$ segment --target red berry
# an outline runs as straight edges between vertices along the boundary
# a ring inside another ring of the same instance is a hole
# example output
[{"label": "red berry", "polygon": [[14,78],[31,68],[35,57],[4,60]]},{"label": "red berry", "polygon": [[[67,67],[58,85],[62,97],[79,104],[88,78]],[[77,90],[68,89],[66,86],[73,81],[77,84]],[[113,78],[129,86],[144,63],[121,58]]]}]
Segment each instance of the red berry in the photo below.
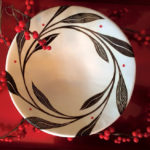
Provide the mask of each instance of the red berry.
[{"label": "red berry", "polygon": [[150,132],[150,127],[149,125],[146,129],[149,134]]},{"label": "red berry", "polygon": [[104,135],[109,136],[110,134],[111,133],[107,130],[105,130],[104,133]]},{"label": "red berry", "polygon": [[119,135],[117,139],[119,140],[117,141],[119,141],[123,140],[122,139]]},{"label": "red berry", "polygon": [[147,122],[150,122],[150,118],[147,118]]},{"label": "red berry", "polygon": [[148,41],[144,41],[144,45],[146,46],[150,43]]},{"label": "red berry", "polygon": [[6,72],[5,71],[1,71],[1,74],[4,78],[6,76]]},{"label": "red berry", "polygon": [[5,87],[6,85],[6,83],[2,83],[2,86]]},{"label": "red berry", "polygon": [[117,145],[118,142],[116,138],[114,141],[114,143],[116,143]]},{"label": "red berry", "polygon": [[134,137],[133,140],[133,142],[138,143],[139,141],[140,140],[136,137]]},{"label": "red berry", "polygon": [[126,142],[126,138],[122,138],[122,142],[125,143]]},{"label": "red berry", "polygon": [[3,88],[0,84],[0,92]]},{"label": "red berry", "polygon": [[19,20],[19,25],[22,29],[25,25],[25,22],[21,20],[20,22]]},{"label": "red berry", "polygon": [[30,40],[30,36],[25,36],[26,41],[27,40]]},{"label": "red berry", "polygon": [[143,138],[148,138],[148,136],[149,136],[147,132],[145,132],[143,136],[145,137]]},{"label": "red berry", "polygon": [[8,41],[9,40],[6,36],[5,40]]},{"label": "red berry", "polygon": [[132,136],[137,136],[137,134],[134,130],[132,133]]},{"label": "red berry", "polygon": [[15,30],[17,33],[21,32],[21,29],[18,25],[17,27],[16,25]]},{"label": "red berry", "polygon": [[100,140],[101,139],[105,138],[104,137],[104,136],[101,132],[99,135]]},{"label": "red berry", "polygon": [[31,6],[29,5],[28,4],[26,8],[28,9],[26,10],[31,10]]},{"label": "red berry", "polygon": [[72,139],[74,138],[69,138],[68,136],[67,140],[70,141],[74,140]]},{"label": "red berry", "polygon": [[149,41],[150,40],[150,36],[146,36],[145,39],[147,41]]},{"label": "red berry", "polygon": [[29,1],[25,1],[25,5],[29,5]]},{"label": "red berry", "polygon": [[40,46],[44,45],[43,41],[42,40],[38,40],[38,42]]},{"label": "red berry", "polygon": [[4,40],[2,39],[0,39],[0,43],[4,43]]},{"label": "red berry", "polygon": [[41,41],[45,44],[47,41],[44,39]]},{"label": "red berry", "polygon": [[114,133],[115,131],[114,127],[109,127],[109,129],[110,133]]},{"label": "red berry", "polygon": [[6,82],[6,79],[2,77],[0,78],[0,82],[3,82],[1,83]]},{"label": "red berry", "polygon": [[47,50],[51,50],[51,46],[47,46]]},{"label": "red berry", "polygon": [[32,0],[30,0],[30,5],[34,5],[34,1]]},{"label": "red berry", "polygon": [[108,141],[109,140],[109,136],[104,135],[104,140]]},{"label": "red berry", "polygon": [[24,34],[24,36],[29,36],[29,32],[27,31],[25,31]]},{"label": "red berry", "polygon": [[12,139],[9,139],[8,142],[11,143],[12,141]]},{"label": "red berry", "polygon": [[44,49],[42,50],[46,50],[47,47],[45,45],[41,47]]},{"label": "red berry", "polygon": [[6,43],[7,46],[10,46],[11,44],[8,40]]},{"label": "red berry", "polygon": [[8,142],[8,138],[5,138],[4,141],[7,142]]},{"label": "red berry", "polygon": [[141,30],[140,33],[141,35],[145,35],[146,33],[146,31],[145,30]]},{"label": "red berry", "polygon": [[24,127],[20,126],[19,125],[18,130],[22,131],[24,129],[22,128]]},{"label": "red berry", "polygon": [[26,11],[23,13],[28,16],[30,14],[28,13],[30,12]]},{"label": "red berry", "polygon": [[129,142],[131,141],[130,138],[127,138],[126,141]]},{"label": "red berry", "polygon": [[39,38],[37,37],[39,36],[37,31],[33,31],[32,35],[33,33],[33,38],[35,39]]},{"label": "red berry", "polygon": [[141,138],[143,137],[142,133],[138,133],[137,135],[140,139]]}]

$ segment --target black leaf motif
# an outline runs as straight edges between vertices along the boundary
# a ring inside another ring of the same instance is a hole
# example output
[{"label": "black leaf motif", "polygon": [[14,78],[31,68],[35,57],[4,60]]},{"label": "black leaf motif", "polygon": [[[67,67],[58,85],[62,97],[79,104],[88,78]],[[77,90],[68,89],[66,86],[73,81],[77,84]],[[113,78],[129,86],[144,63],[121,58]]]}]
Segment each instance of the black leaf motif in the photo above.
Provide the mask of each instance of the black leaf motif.
[{"label": "black leaf motif", "polygon": [[101,99],[105,92],[100,92],[102,93],[99,93],[93,96],[84,102],[84,103],[81,108],[81,110],[87,109],[88,108],[94,105],[95,104]]},{"label": "black leaf motif", "polygon": [[100,43],[96,40],[94,38],[90,37],[90,38],[94,44],[96,50],[99,56],[104,60],[108,62],[109,62],[107,55],[104,49]]},{"label": "black leaf motif", "polygon": [[102,17],[96,14],[88,13],[79,13],[74,15],[73,15],[66,18],[62,20],[62,22],[67,23],[86,23],[94,21],[100,19],[104,19]]},{"label": "black leaf motif", "polygon": [[104,39],[106,41],[119,52],[123,54],[124,55],[128,56],[129,57],[134,57],[134,54],[131,46],[126,42],[121,40],[114,37],[112,37],[107,35],[99,34],[98,32],[98,35]]},{"label": "black leaf motif", "polygon": [[[51,43],[58,35],[58,32],[57,34],[53,34],[48,36],[41,40],[46,40],[45,46],[46,45],[47,45]],[[35,50],[33,51],[36,51],[42,49],[42,47],[43,46],[39,45],[39,43],[35,46]]]},{"label": "black leaf motif", "polygon": [[100,116],[97,116],[91,123],[79,130],[80,131],[76,134],[76,138],[78,136],[85,136],[90,135],[91,132],[98,120]]},{"label": "black leaf motif", "polygon": [[61,6],[57,11],[53,17],[54,18],[60,14],[68,8],[70,6]]},{"label": "black leaf motif", "polygon": [[13,78],[10,74],[10,72],[9,74],[6,70],[6,77],[8,90],[12,93],[18,95],[20,95],[17,89],[16,84]]},{"label": "black leaf motif", "polygon": [[52,111],[57,112],[55,113],[59,113],[50,103],[48,99],[46,97],[34,84],[33,82],[32,84],[32,88],[35,95],[40,102],[45,106]]},{"label": "black leaf motif", "polygon": [[[16,38],[19,55],[21,52],[25,42],[24,31],[21,31],[17,36]],[[30,19],[26,24],[26,29],[28,30],[30,26]]]},{"label": "black leaf motif", "polygon": [[119,79],[116,91],[116,101],[119,113],[122,114],[125,108],[126,108],[128,95],[126,86],[122,75],[120,73],[119,78]]},{"label": "black leaf motif", "polygon": [[37,128],[42,129],[46,129],[57,128],[65,125],[67,124],[63,124],[55,123],[51,122],[38,117],[30,117],[26,118],[27,121],[32,124]]}]

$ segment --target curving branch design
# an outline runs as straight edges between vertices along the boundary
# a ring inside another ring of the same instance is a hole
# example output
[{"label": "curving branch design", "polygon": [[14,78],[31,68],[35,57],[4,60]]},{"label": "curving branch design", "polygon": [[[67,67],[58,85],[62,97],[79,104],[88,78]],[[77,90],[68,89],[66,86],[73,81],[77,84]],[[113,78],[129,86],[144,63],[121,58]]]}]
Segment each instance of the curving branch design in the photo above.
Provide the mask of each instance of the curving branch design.
[{"label": "curving branch design", "polygon": [[[59,21],[53,24],[50,23],[68,8],[68,6],[63,6],[58,9],[54,15],[48,22],[41,32],[39,34],[40,38],[50,32],[60,29],[66,29],[75,30],[84,34],[89,37],[94,46],[97,53],[103,61],[108,63],[110,62],[107,55],[106,50],[110,55],[112,59],[114,67],[114,71],[112,79],[104,90],[91,97],[85,101],[79,110],[81,111],[90,108],[99,102],[99,104],[97,107],[85,114],[77,116],[72,116],[65,114],[54,108],[43,92],[38,89],[33,82],[32,85],[33,92],[40,103],[54,113],[56,114],[54,115],[46,111],[39,106],[31,95],[26,84],[25,73],[26,66],[32,55],[43,48],[38,44],[36,44],[37,40],[34,40],[28,49],[23,60],[21,60],[21,54],[23,47],[25,43],[24,36],[22,32],[18,34],[16,39],[18,48],[18,54],[20,66],[21,73],[25,88],[32,102],[32,103],[28,100],[24,98],[17,88],[17,86],[11,74],[7,72],[7,83],[9,91],[14,94],[18,96],[27,103],[36,109],[47,115],[60,119],[64,119],[65,123],[57,123],[42,119],[34,116],[26,118],[28,121],[36,127],[42,129],[49,129],[61,127],[65,126],[80,120],[89,115],[99,110],[99,112],[96,118],[77,132],[76,136],[90,135],[92,131],[103,112],[109,100],[111,93],[114,88],[114,84],[116,80],[116,74],[117,68],[119,73],[119,78],[116,91],[116,102],[119,113],[121,114],[124,110],[127,104],[128,94],[125,82],[119,65],[117,60],[109,47],[109,45],[122,54],[128,57],[133,57],[134,55],[131,46],[127,43],[123,41],[116,38],[105,35],[99,33],[84,27],[76,25],[66,25],[58,27],[51,29],[56,25],[60,23],[72,24],[82,23],[86,23],[98,20],[104,18],[96,14],[88,13],[83,13],[75,14]],[[54,34],[51,34],[44,38],[47,45],[49,44],[59,36],[59,32]],[[102,98],[104,99],[100,104],[100,101]],[[27,24],[29,29],[30,23]],[[69,120],[67,124],[65,120]],[[35,48],[32,50],[33,46]],[[23,62],[23,65],[20,63]],[[105,94],[107,91],[107,95]]]}]

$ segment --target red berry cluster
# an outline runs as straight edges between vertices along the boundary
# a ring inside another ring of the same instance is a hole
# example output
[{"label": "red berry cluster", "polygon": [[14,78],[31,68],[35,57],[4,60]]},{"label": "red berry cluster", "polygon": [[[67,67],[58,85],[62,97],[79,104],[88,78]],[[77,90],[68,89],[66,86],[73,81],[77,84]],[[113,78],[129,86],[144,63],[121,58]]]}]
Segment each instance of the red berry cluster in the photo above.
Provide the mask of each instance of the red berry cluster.
[{"label": "red berry cluster", "polygon": [[122,8],[124,9],[114,10],[110,13],[109,17],[113,19],[117,18],[118,19],[125,15],[127,12],[128,14],[128,9],[126,8]]},{"label": "red berry cluster", "polygon": [[3,43],[7,45],[9,47],[11,43],[10,42],[8,38],[6,37],[3,36],[5,35],[0,34],[0,43],[2,43],[3,45]]},{"label": "red berry cluster", "polygon": [[146,132],[142,133],[140,129],[138,129],[134,131],[132,131],[131,135],[118,136],[114,139],[114,143],[118,144],[132,141],[135,143],[138,143],[140,141],[138,140],[142,138],[146,138],[150,137],[150,127],[147,127],[146,130]]},{"label": "red berry cluster", "polygon": [[39,37],[39,35],[37,31],[34,31],[32,32],[28,30],[27,31],[25,25],[26,27],[26,23],[23,21],[19,21],[18,25],[15,27],[15,31],[18,33],[22,31],[24,31],[24,36],[26,40],[30,40],[31,37],[29,36],[32,35],[32,38],[38,40],[39,45],[42,46],[43,50],[51,50],[51,46],[46,46],[46,42],[48,42],[44,39],[40,40]]},{"label": "red berry cluster", "polygon": [[21,20],[17,23],[19,24],[15,27],[15,31],[18,33],[24,30],[25,30],[26,23],[22,20]]},{"label": "red berry cluster", "polygon": [[5,86],[6,88],[6,80],[5,75],[6,77],[6,72],[5,71],[1,71],[0,74],[0,91],[2,91]]},{"label": "red berry cluster", "polygon": [[125,28],[124,30],[130,39],[135,41],[139,43],[137,44],[148,46],[146,45],[150,45],[150,33],[149,33],[145,30],[144,29],[140,31],[136,31],[131,29]]},{"label": "red berry cluster", "polygon": [[39,45],[42,46],[43,50],[51,50],[51,46],[46,46],[46,40],[44,39],[42,40],[38,40]]},{"label": "red berry cluster", "polygon": [[39,36],[37,31],[29,32],[31,31],[24,31],[24,35],[26,40],[30,40],[30,33],[32,35],[33,39],[38,39]]},{"label": "red berry cluster", "polygon": [[12,129],[12,126],[8,125],[4,125],[3,123],[0,123],[0,129],[4,130],[3,131],[7,130],[8,132],[12,131],[9,135],[5,136],[5,135],[1,137],[0,138],[0,142],[9,142],[9,143],[17,140],[19,141],[25,137],[27,133],[28,128],[30,128],[36,133],[40,133],[41,131],[30,124],[26,121],[24,120],[22,120],[17,127],[16,127]]},{"label": "red berry cluster", "polygon": [[26,9],[24,13],[26,15],[30,17],[33,17],[34,13],[32,9],[32,8],[34,4],[34,0],[25,0]]},{"label": "red berry cluster", "polygon": [[67,139],[69,142],[73,141],[73,138],[68,137]]},{"label": "red berry cluster", "polygon": [[115,129],[113,127],[109,127],[109,128],[100,133],[99,136],[100,139],[103,139],[107,141],[109,140],[111,135],[115,132]]},{"label": "red berry cluster", "polygon": [[14,131],[12,132],[7,136],[4,136],[0,137],[0,142],[13,142],[13,140],[20,140],[25,137],[27,132],[26,131],[29,126],[31,126],[29,123],[25,122],[23,122],[21,121],[20,125],[17,127],[13,129],[12,128],[11,126],[5,126],[7,125],[0,126],[0,127],[4,129],[3,130],[6,128],[9,133],[11,129],[11,131]]},{"label": "red berry cluster", "polygon": [[134,33],[133,38],[135,40],[139,42],[137,43],[141,43],[145,45],[146,46],[150,44],[150,34],[149,36],[146,32],[146,30],[141,30],[139,33],[138,31]]},{"label": "red berry cluster", "polygon": [[129,138],[127,138],[119,136],[115,139],[114,138],[114,143],[119,144],[122,142],[123,143],[130,142],[132,140]]}]

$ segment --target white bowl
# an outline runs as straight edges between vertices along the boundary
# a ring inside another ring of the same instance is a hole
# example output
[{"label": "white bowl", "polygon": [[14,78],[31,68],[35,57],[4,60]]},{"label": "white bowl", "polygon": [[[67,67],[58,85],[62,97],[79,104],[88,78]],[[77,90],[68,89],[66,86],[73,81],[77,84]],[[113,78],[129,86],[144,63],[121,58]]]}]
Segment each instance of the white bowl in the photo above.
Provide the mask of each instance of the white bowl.
[{"label": "white bowl", "polygon": [[47,133],[64,137],[72,137],[85,135],[89,135],[97,133],[111,125],[124,111],[130,99],[133,90],[135,79],[135,60],[133,52],[129,42],[126,37],[116,24],[102,14],[92,9],[76,6],[62,6],[48,9],[40,13],[31,19],[27,26],[32,31],[37,30],[41,39],[46,39],[47,41],[46,45],[50,45],[53,50],[43,50],[40,46],[37,41],[32,38],[27,41],[25,41],[23,32],[16,35],[11,45],[8,53],[6,65],[7,75],[7,83],[10,95],[13,102],[18,110],[24,118],[36,127]]}]

